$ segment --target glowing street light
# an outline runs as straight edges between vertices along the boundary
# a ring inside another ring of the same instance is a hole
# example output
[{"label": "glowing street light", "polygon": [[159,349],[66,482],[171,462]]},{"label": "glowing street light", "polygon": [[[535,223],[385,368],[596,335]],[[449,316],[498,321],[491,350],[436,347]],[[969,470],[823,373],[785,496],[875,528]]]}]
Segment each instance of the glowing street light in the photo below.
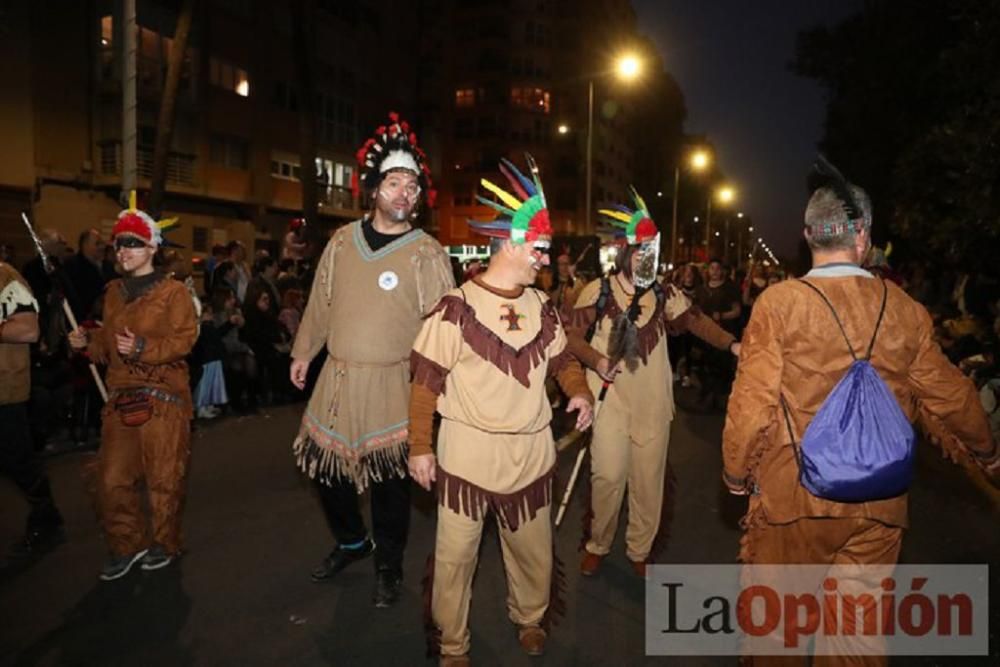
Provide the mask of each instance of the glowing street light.
[{"label": "glowing street light", "polygon": [[691,168],[696,171],[703,171],[709,166],[711,158],[707,150],[699,149],[691,153],[690,162]]},{"label": "glowing street light", "polygon": [[638,77],[641,71],[642,64],[640,59],[633,54],[625,54],[617,60],[615,68],[617,75],[622,79],[628,81],[632,80]]},{"label": "glowing street light", "polygon": [[719,188],[717,192],[717,196],[720,203],[725,204],[731,203],[735,198],[735,192],[733,188],[728,186],[724,186]]},{"label": "glowing street light", "polygon": [[564,135],[568,133],[569,131],[569,127],[567,124],[563,123],[558,125],[557,130],[559,134]]},{"label": "glowing street light", "polygon": [[[588,118],[586,148],[586,175],[585,226],[589,231],[591,222],[593,147],[594,79],[590,78],[588,89]],[[634,54],[623,54],[614,63],[613,70],[616,76],[623,81],[630,82],[638,78],[641,74],[642,62],[640,58]]]}]

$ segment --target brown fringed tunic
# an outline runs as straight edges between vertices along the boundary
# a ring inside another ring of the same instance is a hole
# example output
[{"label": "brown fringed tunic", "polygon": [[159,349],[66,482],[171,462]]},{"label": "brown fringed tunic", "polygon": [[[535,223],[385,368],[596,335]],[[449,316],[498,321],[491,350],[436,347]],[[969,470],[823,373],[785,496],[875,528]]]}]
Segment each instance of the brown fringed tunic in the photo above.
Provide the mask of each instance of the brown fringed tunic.
[{"label": "brown fringed tunic", "polygon": [[477,519],[484,504],[497,513],[500,521],[513,530],[551,501],[551,483],[556,457],[550,426],[552,412],[543,387],[546,376],[554,373],[567,395],[591,396],[578,363],[566,352],[566,337],[555,309],[542,292],[531,288],[509,292],[492,288],[477,278],[446,294],[431,314],[415,342],[411,359],[414,386],[411,404],[411,455],[430,453],[430,424],[435,409],[443,416],[437,445],[439,501],[451,509]]},{"label": "brown fringed tunic", "polygon": [[361,493],[371,481],[405,474],[409,394],[409,354],[423,318],[454,283],[449,260],[440,244],[421,230],[411,231],[377,251],[370,250],[359,221],[338,229],[327,244],[317,269],[311,295],[292,350],[293,359],[311,360],[325,345],[329,354],[307,408],[293,448],[300,468],[312,478],[327,480],[336,477],[351,480]]},{"label": "brown fringed tunic", "polygon": [[554,374],[568,396],[582,396],[593,401],[579,365],[566,350],[566,337],[556,310],[543,293],[534,289],[499,290],[478,278],[447,294],[426,320],[412,351],[411,457],[431,454],[431,423],[435,409],[442,417],[437,449],[437,486],[439,509],[433,573],[428,582],[430,615],[427,624],[434,650],[446,655],[462,655],[469,651],[468,613],[485,513],[492,511],[498,517],[508,588],[508,618],[518,626],[544,626],[562,604],[553,594],[561,582],[553,551],[550,512],[556,454],[550,428],[551,409],[545,390],[546,377]]}]

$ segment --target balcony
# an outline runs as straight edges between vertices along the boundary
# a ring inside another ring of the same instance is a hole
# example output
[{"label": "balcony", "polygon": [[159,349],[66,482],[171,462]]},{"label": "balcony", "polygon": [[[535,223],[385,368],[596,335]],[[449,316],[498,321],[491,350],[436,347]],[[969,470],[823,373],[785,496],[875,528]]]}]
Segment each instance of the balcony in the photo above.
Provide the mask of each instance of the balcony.
[{"label": "balcony", "polygon": [[[169,185],[192,187],[196,185],[196,155],[172,151],[168,154],[166,182]],[[100,168],[102,176],[120,176],[122,172],[122,152],[121,141],[112,140],[100,143]],[[153,166],[153,148],[148,146],[138,146],[137,151],[137,169],[138,177],[147,180],[151,178]]]}]

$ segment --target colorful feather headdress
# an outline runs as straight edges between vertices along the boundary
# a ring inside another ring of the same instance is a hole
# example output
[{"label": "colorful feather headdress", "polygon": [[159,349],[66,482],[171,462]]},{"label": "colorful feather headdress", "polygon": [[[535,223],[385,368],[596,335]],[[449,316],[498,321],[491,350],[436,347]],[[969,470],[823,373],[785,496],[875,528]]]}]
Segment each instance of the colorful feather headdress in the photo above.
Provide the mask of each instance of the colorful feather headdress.
[{"label": "colorful feather headdress", "polygon": [[368,191],[374,191],[381,182],[385,173],[393,169],[407,169],[416,175],[422,190],[426,192],[428,205],[433,207],[436,196],[430,174],[427,155],[418,145],[418,139],[407,121],[401,120],[397,112],[389,112],[389,125],[379,126],[372,137],[366,140],[356,153],[358,168],[352,176],[352,190],[355,197],[359,195],[361,185]]},{"label": "colorful feather headdress", "polygon": [[112,230],[112,239],[119,236],[133,236],[151,245],[167,245],[162,233],[178,226],[178,217],[155,221],[144,211],[138,209],[136,203],[136,193],[133,189],[129,196],[129,207],[119,213],[118,218]]},{"label": "colorful feather headdress", "polygon": [[495,196],[499,201],[477,196],[477,201],[497,211],[499,215],[492,221],[484,222],[469,220],[470,228],[482,235],[495,238],[508,238],[515,244],[530,243],[537,246],[548,246],[553,234],[546,202],[537,166],[531,155],[526,154],[526,159],[531,175],[530,179],[525,176],[508,160],[501,158],[500,171],[507,179],[516,196],[511,194],[485,178],[481,180],[481,185]]},{"label": "colorful feather headdress", "polygon": [[598,213],[603,216],[605,221],[615,228],[616,234],[624,237],[629,245],[634,245],[653,240],[657,236],[658,230],[643,199],[637,192],[634,187],[630,187],[630,192],[635,208],[631,209],[622,205],[615,204],[609,209],[599,209]]}]

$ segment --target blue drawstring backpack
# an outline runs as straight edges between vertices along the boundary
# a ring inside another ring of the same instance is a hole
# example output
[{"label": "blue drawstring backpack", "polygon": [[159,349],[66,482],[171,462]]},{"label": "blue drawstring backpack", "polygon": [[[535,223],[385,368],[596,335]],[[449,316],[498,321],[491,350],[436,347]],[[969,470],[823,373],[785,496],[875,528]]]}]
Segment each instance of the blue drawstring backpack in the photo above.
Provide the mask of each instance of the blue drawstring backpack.
[{"label": "blue drawstring backpack", "polygon": [[787,404],[781,401],[800,472],[800,481],[809,492],[818,497],[840,502],[864,502],[894,497],[904,493],[911,483],[915,440],[913,429],[894,396],[870,361],[875,340],[885,311],[887,288],[883,280],[883,299],[875,329],[865,357],[859,359],[852,347],[841,322],[831,303],[819,289],[807,281],[799,280],[818,293],[828,306],[847,344],[853,360],[846,374],[831,391],[806,429],[800,447],[795,442]]}]

